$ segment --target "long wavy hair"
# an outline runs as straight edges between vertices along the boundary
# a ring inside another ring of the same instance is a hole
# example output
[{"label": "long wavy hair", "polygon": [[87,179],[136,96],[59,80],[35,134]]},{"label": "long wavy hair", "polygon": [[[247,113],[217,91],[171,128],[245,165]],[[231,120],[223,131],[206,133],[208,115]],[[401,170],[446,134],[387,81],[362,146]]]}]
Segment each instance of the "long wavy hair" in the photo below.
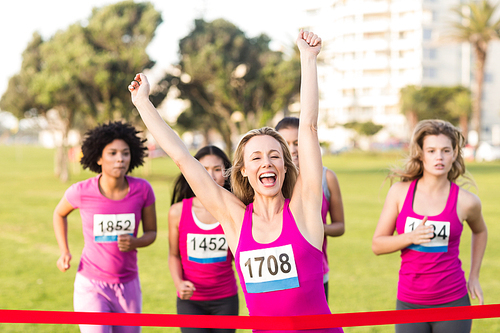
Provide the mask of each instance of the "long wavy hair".
[{"label": "long wavy hair", "polygon": [[[231,162],[227,156],[222,150],[217,147],[212,145],[202,147],[193,157],[199,160],[206,156],[213,155],[219,157],[223,162],[224,171],[223,172],[226,177],[225,182],[223,187],[229,191],[231,190],[228,170],[230,170],[231,166]],[[172,195],[171,204],[174,204],[188,198],[195,197],[195,195],[193,191],[189,185],[183,174],[181,173],[176,180],[174,184],[173,194]]]},{"label": "long wavy hair", "polygon": [[397,177],[400,177],[401,181],[410,181],[422,177],[424,169],[422,160],[423,156],[423,143],[426,136],[443,134],[451,140],[453,151],[456,157],[447,176],[448,180],[454,182],[461,176],[465,178],[470,182],[473,183],[470,177],[466,175],[466,169],[463,157],[463,148],[465,145],[464,137],[459,129],[458,129],[449,122],[437,119],[421,120],[416,126],[411,138],[409,150],[409,155],[405,162],[404,168],[392,168],[388,177],[392,180]]},{"label": "long wavy hair", "polygon": [[286,172],[284,182],[281,190],[285,198],[291,198],[298,175],[298,171],[293,162],[287,143],[279,133],[270,127],[264,127],[259,129],[255,129],[250,131],[242,137],[236,149],[233,160],[233,165],[231,169],[231,186],[234,194],[246,205],[253,202],[255,194],[254,190],[248,180],[248,178],[242,175],[241,171],[244,166],[244,150],[246,145],[250,139],[256,136],[267,135],[277,140],[282,148]]}]

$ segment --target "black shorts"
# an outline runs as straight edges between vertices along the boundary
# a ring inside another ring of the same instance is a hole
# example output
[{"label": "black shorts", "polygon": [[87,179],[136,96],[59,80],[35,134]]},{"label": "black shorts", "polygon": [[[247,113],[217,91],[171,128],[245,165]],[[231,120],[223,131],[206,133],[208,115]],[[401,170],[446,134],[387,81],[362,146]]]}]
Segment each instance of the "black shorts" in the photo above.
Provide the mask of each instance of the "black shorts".
[{"label": "black shorts", "polygon": [[[395,325],[395,329],[396,333],[470,333],[472,322],[471,318],[468,320],[444,321],[440,322],[424,322],[420,323],[398,324]],[[396,309],[400,310],[434,308],[462,306],[470,306],[471,304],[468,294],[463,297],[455,301],[437,305],[420,305],[404,302],[397,300]]]},{"label": "black shorts", "polygon": [[[238,315],[239,311],[239,303],[238,294],[233,296],[209,301],[204,301],[182,300],[177,297],[177,314],[196,315]],[[181,333],[234,333],[235,329],[200,328],[199,328],[181,328]]]}]

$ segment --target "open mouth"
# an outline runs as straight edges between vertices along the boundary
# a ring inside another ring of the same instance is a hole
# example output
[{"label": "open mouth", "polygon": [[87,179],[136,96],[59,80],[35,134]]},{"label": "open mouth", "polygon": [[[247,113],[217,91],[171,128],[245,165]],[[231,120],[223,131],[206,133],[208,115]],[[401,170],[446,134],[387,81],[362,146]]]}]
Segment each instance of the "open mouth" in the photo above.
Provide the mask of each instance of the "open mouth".
[{"label": "open mouth", "polygon": [[266,172],[268,173],[264,173],[259,176],[259,179],[264,186],[273,186],[276,182],[276,174],[272,172]]}]

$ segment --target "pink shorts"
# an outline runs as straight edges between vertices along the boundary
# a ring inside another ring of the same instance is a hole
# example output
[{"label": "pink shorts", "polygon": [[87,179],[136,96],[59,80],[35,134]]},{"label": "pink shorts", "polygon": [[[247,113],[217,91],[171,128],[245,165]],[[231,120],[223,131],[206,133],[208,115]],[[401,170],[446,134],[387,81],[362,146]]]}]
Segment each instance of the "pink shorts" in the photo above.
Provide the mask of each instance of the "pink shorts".
[{"label": "pink shorts", "polygon": [[[133,280],[126,283],[122,283],[112,284],[101,281],[89,279],[77,272],[74,285],[74,310],[77,312],[101,312],[124,313],[140,313],[142,308],[142,297],[139,278]],[[139,326],[114,326],[92,325],[80,325],[80,332],[85,333],[137,333],[142,330]]]}]

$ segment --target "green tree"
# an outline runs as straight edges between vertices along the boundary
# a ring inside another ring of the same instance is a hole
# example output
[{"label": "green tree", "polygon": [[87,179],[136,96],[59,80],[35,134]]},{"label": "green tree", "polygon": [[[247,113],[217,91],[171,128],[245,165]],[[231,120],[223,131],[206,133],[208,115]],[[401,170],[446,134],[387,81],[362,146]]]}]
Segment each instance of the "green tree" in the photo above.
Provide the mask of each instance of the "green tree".
[{"label": "green tree", "polygon": [[399,103],[401,112],[406,116],[409,126],[410,132],[412,132],[419,120],[419,116],[424,112],[426,106],[424,102],[422,101],[420,91],[419,93],[419,88],[413,85],[408,86],[404,87],[400,90],[400,99]]},{"label": "green tree", "polygon": [[459,111],[456,103],[462,103],[460,107],[466,107],[462,104],[468,102],[464,99],[466,95],[470,96],[470,91],[466,88],[461,86],[447,87],[440,87],[426,86],[422,87],[410,86],[406,86],[400,90],[400,106],[401,112],[407,115],[409,125],[412,132],[417,122],[424,119],[441,119],[446,120],[456,125],[460,124],[463,130],[467,130],[463,126],[463,121],[468,120],[469,115],[464,111]]},{"label": "green tree", "polygon": [[478,135],[478,144],[481,137],[482,126],[481,121],[484,74],[489,42],[494,39],[498,39],[500,35],[500,20],[494,16],[499,3],[492,5],[488,0],[481,0],[479,1],[472,1],[454,8],[454,12],[459,16],[459,20],[450,24],[453,30],[450,35],[455,41],[471,43],[475,54],[475,60],[473,93],[472,116],[471,123],[472,129],[476,131]]},{"label": "green tree", "polygon": [[[11,79],[12,83],[2,98],[5,103],[1,108],[19,114],[34,107],[43,113],[51,108],[58,111],[60,120],[59,129],[63,135],[63,140],[56,153],[56,174],[64,181],[68,179],[67,146],[67,135],[70,129],[77,128],[83,131],[102,121],[124,119],[133,122],[138,116],[134,111],[126,88],[134,74],[154,65],[145,50],[152,39],[157,26],[161,23],[161,16],[150,3],[135,3],[130,0],[99,8],[94,8],[86,26],[77,23],[70,26],[67,30],[57,32],[49,41],[43,41],[35,36],[23,55],[23,65],[19,74]],[[27,102],[22,100],[24,92],[31,98]]]},{"label": "green tree", "polygon": [[159,84],[166,83],[163,92],[152,93],[153,102],[156,95],[165,95],[170,87],[176,86],[180,92],[180,98],[189,101],[191,106],[178,118],[184,129],[206,131],[206,127],[212,127],[220,133],[226,145],[227,152],[231,152],[233,140],[241,133],[249,129],[266,125],[276,112],[285,109],[294,95],[298,93],[300,72],[298,57],[294,54],[286,61],[283,53],[269,50],[270,39],[265,35],[247,39],[244,32],[228,21],[219,19],[209,22],[199,19],[195,21],[193,30],[179,42],[180,61],[177,67],[178,73],[170,74]]},{"label": "green tree", "polygon": [[28,88],[32,77],[41,70],[42,62],[40,50],[43,40],[39,33],[35,32],[22,55],[23,58],[20,72],[11,77],[9,80],[7,89],[0,99],[0,109],[9,111],[19,118],[24,117],[24,113],[31,109],[42,111],[44,111],[44,106],[36,101],[36,95]]}]

